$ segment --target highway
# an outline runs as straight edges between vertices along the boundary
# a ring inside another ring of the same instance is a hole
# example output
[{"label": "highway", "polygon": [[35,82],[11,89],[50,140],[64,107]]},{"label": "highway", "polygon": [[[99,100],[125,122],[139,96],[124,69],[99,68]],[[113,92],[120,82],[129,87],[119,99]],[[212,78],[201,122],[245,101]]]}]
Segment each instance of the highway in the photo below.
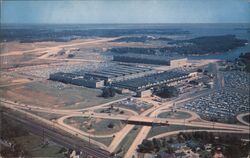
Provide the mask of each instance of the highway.
[{"label": "highway", "polygon": [[[217,129],[224,129],[238,131],[247,131],[249,134],[249,126],[237,125],[219,123],[211,122],[203,120],[201,120],[196,114],[191,116],[194,120],[189,120],[163,119],[157,118],[156,120],[160,121],[160,120],[164,121],[168,121],[169,126],[170,125],[179,125],[188,126],[199,127]],[[194,99],[208,94],[215,90],[213,89],[212,89],[208,91],[204,91],[198,94],[197,93],[193,93],[187,94],[183,96],[172,101],[167,102],[162,104],[161,106],[157,106],[157,104],[154,104],[154,107],[153,107],[147,111],[151,111],[149,117],[154,118],[163,111],[165,110],[169,110],[169,109],[174,103],[177,105]],[[133,142],[125,155],[125,158],[137,157],[136,150],[138,145],[142,143],[143,140],[147,138],[148,133],[150,132],[151,128],[150,126],[144,126],[142,128]],[[195,117],[199,118],[200,122],[194,121],[196,120]]]},{"label": "highway", "polygon": [[[98,152],[100,150],[102,154],[104,148],[105,151],[107,147],[103,144],[94,140],[90,139],[89,138],[89,137],[82,135],[81,134],[71,130],[72,129],[65,128],[65,127],[51,121],[45,119],[38,116],[22,110],[16,108],[12,105],[5,103],[2,102],[1,105],[2,106],[7,108],[8,113],[12,113],[12,115],[16,116],[18,120],[21,120],[22,120],[22,124],[23,123],[31,125],[34,124],[38,127],[42,128],[42,130],[44,130],[45,133],[49,130],[50,130],[49,134],[51,132],[51,128],[53,131],[54,129],[56,133],[61,133],[62,131],[69,135],[73,136],[77,138],[84,144],[83,140],[85,140],[85,142],[89,142],[89,140],[91,140],[91,144],[93,144],[101,148],[101,149],[91,146],[90,147],[88,143],[84,148],[81,149],[83,150],[90,155],[91,155],[98,158],[102,158],[104,156],[99,156],[95,153]],[[92,149],[95,152],[91,152]],[[85,148],[89,148],[90,149],[85,149]],[[57,139],[61,139],[63,138],[59,138]],[[107,155],[106,153],[106,157],[108,157]],[[24,120],[21,119],[26,119]]]},{"label": "highway", "polygon": [[[83,109],[66,110],[62,109],[54,109],[23,104],[17,103],[7,100],[3,98],[0,98],[1,105],[11,109],[16,112],[19,112],[39,121],[40,122],[36,124],[45,124],[49,127],[53,127],[72,135],[76,137],[81,140],[89,141],[89,137],[106,138],[115,136],[113,140],[109,146],[103,144],[92,139],[90,139],[92,144],[96,145],[110,152],[114,152],[122,141],[126,136],[134,127],[135,125],[131,124],[127,124],[123,129],[116,133],[103,135],[95,135],[82,131],[64,123],[64,120],[71,117],[79,117],[77,116],[95,118],[110,119],[126,121],[134,122],[147,123],[154,123],[170,125],[177,125],[197,127],[208,128],[212,130],[223,131],[228,130],[226,131],[249,133],[249,126],[241,125],[212,122],[202,120],[196,113],[187,111],[193,116],[189,118],[181,120],[182,119],[173,119],[159,118],[157,117],[160,113],[165,111],[169,111],[173,104],[179,104],[207,94],[212,91],[206,91],[199,94],[194,94],[186,95],[181,98],[178,98],[174,100],[163,103],[160,106],[157,102],[146,100],[148,99],[142,100],[152,103],[153,107],[150,108],[140,114],[134,112],[130,115],[120,114],[116,114],[100,113],[94,112],[94,110],[107,107],[109,104],[126,99],[125,98],[108,103],[103,104],[96,106]],[[139,132],[125,155],[125,158],[130,158],[133,156],[137,156],[136,151],[137,147],[147,136],[151,129],[151,126],[143,126]],[[64,116],[54,122],[47,120],[36,115],[29,113],[33,111],[36,112],[44,112],[52,114],[60,114]],[[23,121],[23,123],[28,124],[28,122]],[[165,134],[171,134],[170,132]]]},{"label": "highway", "polygon": [[16,116],[16,112],[14,113],[10,111],[6,112],[3,112],[2,114],[24,124],[27,129],[38,135],[47,137],[59,144],[66,147],[70,149],[76,149],[88,155],[90,155],[96,158],[108,158],[110,153],[106,151],[90,144],[86,144],[86,142],[84,142],[76,136],[68,133],[65,133],[64,130],[58,129],[54,126],[50,126],[46,125],[35,119],[30,119],[30,117],[26,115],[22,117],[18,116]]},{"label": "highway", "polygon": [[172,135],[176,135],[180,133],[180,132],[184,133],[187,132],[185,133],[194,132],[200,132],[204,131],[209,132],[224,133],[234,133],[243,134],[241,133],[247,134],[250,132],[248,131],[241,131],[225,130],[209,130],[205,129],[207,130],[198,129],[194,130],[181,130],[169,132],[157,135],[150,138],[148,139],[151,140],[154,138],[158,138],[157,139],[170,136]]}]

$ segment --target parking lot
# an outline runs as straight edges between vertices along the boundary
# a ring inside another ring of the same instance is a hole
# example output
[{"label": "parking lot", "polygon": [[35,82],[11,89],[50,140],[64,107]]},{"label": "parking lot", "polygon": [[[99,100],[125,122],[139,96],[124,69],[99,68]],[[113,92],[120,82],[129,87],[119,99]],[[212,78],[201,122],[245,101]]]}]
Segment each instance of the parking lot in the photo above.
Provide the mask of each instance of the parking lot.
[{"label": "parking lot", "polygon": [[185,109],[193,111],[200,115],[203,119],[214,121],[223,122],[234,123],[236,120],[236,115],[250,110],[249,103],[248,94],[239,93],[235,92],[230,89],[225,89],[223,90],[219,90],[212,93],[208,95],[194,100],[188,103],[187,103],[183,106]]},{"label": "parking lot", "polygon": [[224,83],[226,87],[235,88],[240,90],[244,90],[248,92],[249,92],[250,75],[249,73],[240,71],[225,71],[227,72],[222,72],[222,73],[224,77],[224,82],[226,83]]}]

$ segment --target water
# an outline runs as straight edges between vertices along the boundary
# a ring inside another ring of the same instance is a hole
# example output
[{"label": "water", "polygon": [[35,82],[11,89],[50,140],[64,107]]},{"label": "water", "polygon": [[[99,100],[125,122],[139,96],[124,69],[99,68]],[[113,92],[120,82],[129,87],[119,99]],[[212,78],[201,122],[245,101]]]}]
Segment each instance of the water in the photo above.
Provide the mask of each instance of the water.
[{"label": "water", "polygon": [[193,27],[192,27],[188,30],[194,34],[190,35],[193,37],[204,36],[222,35],[231,34],[236,35],[236,37],[240,39],[244,39],[248,40],[248,44],[242,47],[237,48],[224,53],[214,54],[207,55],[201,56],[190,56],[187,58],[192,59],[198,60],[201,59],[211,59],[228,60],[232,60],[238,58],[241,53],[243,53],[250,52],[250,32],[247,31],[250,29],[250,28],[249,24],[242,25],[244,24],[219,24],[221,25],[216,24],[212,25],[210,23],[210,25],[205,27],[205,26],[198,28],[197,26]]},{"label": "water", "polygon": [[250,24],[82,24],[60,25],[48,25],[42,24],[44,25],[1,25],[2,29],[6,28],[13,29],[26,29],[33,28],[38,29],[60,30],[80,30],[103,29],[179,29],[185,31],[190,31],[191,34],[184,35],[184,38],[193,38],[201,36],[209,36],[222,35],[231,34],[236,35],[237,38],[249,40],[248,41],[249,44],[243,47],[232,50],[225,53],[217,54],[213,54],[201,56],[188,56],[189,59],[211,59],[232,60],[238,57],[242,53],[250,52]]}]

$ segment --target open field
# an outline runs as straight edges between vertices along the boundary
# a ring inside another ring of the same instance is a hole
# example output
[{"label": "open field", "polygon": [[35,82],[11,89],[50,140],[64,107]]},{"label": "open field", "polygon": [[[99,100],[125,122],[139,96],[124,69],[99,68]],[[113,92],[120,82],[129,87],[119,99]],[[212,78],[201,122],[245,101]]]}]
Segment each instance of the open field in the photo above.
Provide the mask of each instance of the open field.
[{"label": "open field", "polygon": [[54,114],[50,113],[42,112],[33,111],[25,110],[26,111],[41,117],[46,119],[49,120],[53,121],[63,116],[63,115],[58,114]]},{"label": "open field", "polygon": [[176,125],[171,125],[169,126],[161,126],[163,127],[159,126],[157,128],[157,126],[152,128],[147,136],[147,138],[150,138],[157,135],[164,133],[175,131],[182,130],[199,129],[201,128],[188,126]]},{"label": "open field", "polygon": [[19,152],[20,150],[24,151],[26,156],[33,157],[64,157],[64,155],[61,150],[63,147],[53,142],[47,138],[44,138],[40,136],[32,134],[28,131],[28,129],[23,127],[23,124],[4,115],[1,118],[0,122],[1,132],[1,137],[0,141],[1,145],[1,153],[4,158],[5,157],[14,157],[15,153],[9,152],[11,149],[9,145],[10,141],[13,145],[15,145],[19,148]]},{"label": "open field", "polygon": [[109,102],[124,97],[123,95],[117,95],[113,98],[107,99],[100,97],[101,93],[101,90],[75,86],[71,85],[67,85],[64,87],[58,87],[51,81],[39,81],[37,82],[29,83],[22,85],[13,86],[9,88],[0,89],[2,96],[3,97],[10,100],[13,100],[20,103],[38,106],[54,108],[69,109],[76,109],[89,107]]},{"label": "open field", "polygon": [[186,119],[191,117],[192,115],[188,113],[180,111],[174,112],[169,111],[161,113],[157,116],[160,118],[164,118],[179,119]]},{"label": "open field", "polygon": [[153,105],[149,103],[142,101],[141,101],[137,99],[132,99],[134,100],[125,100],[115,103],[111,104],[115,107],[116,107],[120,108],[118,107],[124,108],[130,110],[132,110],[138,113],[141,113],[152,107]]},{"label": "open field", "polygon": [[15,141],[19,144],[24,147],[25,150],[29,151],[31,156],[34,157],[38,157],[36,156],[43,157],[64,157],[64,155],[59,151],[63,148],[54,143],[49,141],[46,141],[49,143],[45,144],[47,143],[44,144],[43,138],[31,134],[27,136],[23,136],[14,138]]},{"label": "open field", "polygon": [[[110,134],[120,131],[124,126],[124,124],[123,122],[118,120],[100,119],[95,118],[77,117],[72,117],[65,120],[63,121],[67,124],[83,131],[86,132],[97,135]],[[112,128],[111,126],[108,126],[112,124]]]},{"label": "open field", "polygon": [[113,137],[100,138],[96,137],[89,137],[92,139],[99,142],[105,144],[103,145],[109,146],[111,143],[113,139]]},{"label": "open field", "polygon": [[130,115],[137,114],[137,113],[133,111],[128,109],[122,108],[116,107],[118,108],[103,107],[105,108],[101,108],[94,110],[94,112],[99,113],[104,113],[115,114],[119,114]]}]

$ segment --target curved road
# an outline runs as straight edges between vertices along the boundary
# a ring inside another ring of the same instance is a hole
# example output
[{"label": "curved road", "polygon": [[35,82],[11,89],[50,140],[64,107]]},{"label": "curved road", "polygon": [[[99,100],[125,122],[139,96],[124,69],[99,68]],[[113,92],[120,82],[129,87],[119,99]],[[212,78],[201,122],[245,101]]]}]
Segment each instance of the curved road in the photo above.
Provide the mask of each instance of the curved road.
[{"label": "curved road", "polygon": [[[250,112],[246,113],[245,113],[237,115],[237,117],[238,121],[248,126],[250,126],[250,123],[244,120],[243,117],[249,115],[250,115]],[[249,128],[249,130],[250,130],[250,129]]]},{"label": "curved road", "polygon": [[152,137],[148,139],[152,140],[154,138],[161,138],[173,135],[176,135],[180,133],[180,132],[184,132],[182,133],[186,132],[188,133],[189,132],[193,132],[202,131],[211,132],[226,133],[244,133],[246,134],[250,132],[248,131],[240,131],[224,130],[177,130],[179,131],[174,131],[160,134]]}]

